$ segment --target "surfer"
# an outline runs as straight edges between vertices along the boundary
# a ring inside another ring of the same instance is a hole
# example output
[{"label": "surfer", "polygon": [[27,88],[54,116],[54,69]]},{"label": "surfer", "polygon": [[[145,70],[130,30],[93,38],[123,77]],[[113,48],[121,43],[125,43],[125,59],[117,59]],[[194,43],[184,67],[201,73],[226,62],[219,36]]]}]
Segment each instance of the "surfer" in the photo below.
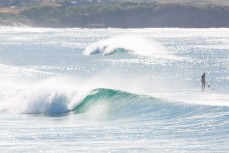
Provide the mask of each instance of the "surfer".
[{"label": "surfer", "polygon": [[205,91],[205,83],[206,85],[205,73],[203,73],[203,75],[201,77],[202,87],[202,91]]}]

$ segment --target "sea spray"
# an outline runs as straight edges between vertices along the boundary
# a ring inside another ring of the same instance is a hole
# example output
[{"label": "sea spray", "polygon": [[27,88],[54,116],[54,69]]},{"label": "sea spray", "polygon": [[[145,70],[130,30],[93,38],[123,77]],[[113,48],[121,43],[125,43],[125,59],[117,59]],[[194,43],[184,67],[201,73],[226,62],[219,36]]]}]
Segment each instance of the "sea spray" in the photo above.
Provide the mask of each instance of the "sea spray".
[{"label": "sea spray", "polygon": [[[203,153],[216,152],[227,153],[229,149],[228,126],[229,128],[228,86],[229,82],[228,59],[229,29],[173,29],[169,28],[141,29],[61,29],[12,28],[1,28],[0,71],[0,145],[1,151],[5,153],[20,152],[61,153],[82,152],[94,152],[98,153],[107,152],[140,152],[149,153],[153,152],[162,153],[169,152],[173,153],[180,152]],[[143,36],[152,40],[156,40],[160,45],[165,46],[169,53],[189,60],[179,61],[136,55],[124,48],[125,52],[107,56],[85,56],[81,54],[85,47],[104,38],[112,38],[121,34],[130,35],[130,34]],[[216,90],[201,92],[201,86],[200,77],[203,72],[207,73],[207,79],[211,80],[211,85]]]},{"label": "sea spray", "polygon": [[[181,81],[174,80],[170,82],[162,77],[158,78],[142,76],[135,76],[134,78],[130,76],[126,76],[119,74],[113,75],[112,78],[102,73],[87,78],[67,77],[59,77],[42,80],[27,81],[18,79],[1,80],[0,95],[0,111],[17,113],[38,114],[44,114],[48,115],[53,114],[61,114],[71,112],[77,105],[84,103],[86,97],[92,95],[90,101],[94,106],[94,101],[97,107],[99,103],[95,101],[98,101],[102,102],[105,98],[106,101],[100,109],[107,110],[109,105],[108,100],[112,103],[115,101],[119,101],[118,106],[122,108],[120,104],[123,101],[130,101],[135,99],[133,99],[120,96],[123,95],[128,95],[129,92],[138,96],[147,95],[150,97],[155,97],[170,103],[175,103],[180,102],[184,103],[205,105],[228,106],[228,95],[217,93],[214,91],[203,93],[198,92],[197,90],[185,91],[180,92],[178,88]],[[109,98],[105,96],[112,93],[123,93],[121,94],[115,94]],[[118,100],[113,98],[119,96],[123,97],[122,98]],[[103,90],[97,90],[101,88]],[[95,108],[90,106],[89,108]]]},{"label": "sea spray", "polygon": [[155,41],[153,41],[147,38],[139,36],[127,35],[123,35],[125,36],[119,36],[113,37],[93,43],[84,50],[83,54],[86,55],[91,55],[101,53],[104,55],[108,55],[113,54],[119,52],[127,52],[131,54],[146,56],[163,57],[165,57],[169,55],[169,54],[166,48]]}]

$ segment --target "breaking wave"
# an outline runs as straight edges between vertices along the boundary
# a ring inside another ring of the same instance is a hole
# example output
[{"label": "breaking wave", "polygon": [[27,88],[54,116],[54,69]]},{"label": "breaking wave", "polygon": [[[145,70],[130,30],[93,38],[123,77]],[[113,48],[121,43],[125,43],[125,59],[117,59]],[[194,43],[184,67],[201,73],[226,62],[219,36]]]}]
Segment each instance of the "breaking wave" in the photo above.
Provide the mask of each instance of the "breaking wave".
[{"label": "breaking wave", "polygon": [[110,55],[116,53],[128,53],[138,55],[146,56],[161,57],[165,57],[169,56],[169,55],[166,48],[158,43],[147,38],[136,36],[117,36],[115,37],[114,37],[103,40],[93,43],[84,50],[83,54],[86,55],[92,55],[101,53],[103,55]]},{"label": "breaking wave", "polygon": [[[74,114],[81,115],[87,118],[94,119],[102,119],[125,118],[136,118],[143,119],[160,118],[162,119],[175,117],[180,116],[204,114],[204,113],[215,112],[228,111],[229,107],[212,106],[204,105],[193,105],[181,103],[173,102],[172,103],[162,99],[150,96],[136,94],[124,91],[104,88],[99,88],[87,91],[65,90],[66,89],[60,90],[38,90],[31,92],[27,90],[20,91],[16,91],[14,95],[9,95],[15,98],[9,98],[8,104],[14,104],[12,105],[5,105],[3,108],[3,103],[1,103],[1,111],[13,111],[17,110],[18,113],[33,114],[40,114],[50,116]],[[21,96],[14,96],[19,95]]]}]

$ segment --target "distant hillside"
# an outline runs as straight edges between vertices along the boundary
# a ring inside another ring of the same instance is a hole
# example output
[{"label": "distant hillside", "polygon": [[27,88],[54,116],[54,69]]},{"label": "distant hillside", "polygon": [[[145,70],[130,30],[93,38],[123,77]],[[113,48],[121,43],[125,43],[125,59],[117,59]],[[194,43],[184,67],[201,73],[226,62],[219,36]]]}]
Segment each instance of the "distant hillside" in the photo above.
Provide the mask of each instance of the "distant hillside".
[{"label": "distant hillside", "polygon": [[[225,5],[219,5],[204,3],[199,4],[189,2],[192,0],[183,0],[187,3],[168,3],[164,0],[164,3],[150,2],[146,3],[132,2],[111,2],[99,1],[97,0],[92,2],[86,1],[77,1],[57,0],[53,0],[52,3],[47,3],[51,1],[43,1],[35,0],[31,0],[30,6],[24,7],[25,3],[20,3],[20,7],[10,6],[8,12],[6,8],[0,10],[0,25],[4,24],[15,25],[29,25],[39,27],[82,27],[86,28],[101,27],[139,28],[154,27],[173,27],[196,28],[223,27],[229,27],[229,6]],[[2,11],[6,9],[5,12]]]},{"label": "distant hillside", "polygon": [[0,0],[0,7],[9,7],[13,6],[20,7],[39,6],[47,6],[66,5],[81,5],[91,3],[107,3],[111,2],[116,3],[125,2],[144,3],[156,3],[154,2],[167,4],[170,3],[176,3],[185,4],[183,3],[190,4],[205,4],[224,5],[229,5],[229,1],[227,0]]},{"label": "distant hillside", "polygon": [[[23,7],[40,6],[57,6],[70,5],[74,5],[81,4],[96,3],[99,1],[97,0],[0,0],[0,7],[10,7],[14,6],[15,7]],[[106,1],[108,1],[106,0],[104,0]],[[109,1],[111,0],[108,0]]]},{"label": "distant hillside", "polygon": [[30,20],[29,21],[26,17],[19,15],[11,14],[3,13],[5,14],[0,14],[0,25],[3,26],[32,26],[32,24]]}]

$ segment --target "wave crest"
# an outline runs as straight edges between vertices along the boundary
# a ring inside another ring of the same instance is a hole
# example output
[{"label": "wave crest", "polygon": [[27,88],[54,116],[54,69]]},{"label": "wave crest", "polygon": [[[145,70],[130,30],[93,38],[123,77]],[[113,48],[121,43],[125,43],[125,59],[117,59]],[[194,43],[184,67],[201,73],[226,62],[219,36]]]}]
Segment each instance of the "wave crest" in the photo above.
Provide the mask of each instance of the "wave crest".
[{"label": "wave crest", "polygon": [[84,52],[82,53],[85,55],[92,55],[102,53],[102,55],[108,55],[113,54],[119,52],[127,52],[131,54],[146,56],[163,57],[169,56],[166,48],[158,43],[149,39],[143,37],[135,36],[116,36],[118,37],[114,37],[103,40],[96,42],[85,48]]},{"label": "wave crest", "polygon": [[44,114],[48,115],[61,114],[65,113],[69,111],[68,105],[69,103],[69,98],[66,96],[68,95],[57,93],[48,93],[44,95],[40,95],[39,97],[35,97],[28,101],[27,104],[26,108],[24,112],[26,113],[33,114]]}]

